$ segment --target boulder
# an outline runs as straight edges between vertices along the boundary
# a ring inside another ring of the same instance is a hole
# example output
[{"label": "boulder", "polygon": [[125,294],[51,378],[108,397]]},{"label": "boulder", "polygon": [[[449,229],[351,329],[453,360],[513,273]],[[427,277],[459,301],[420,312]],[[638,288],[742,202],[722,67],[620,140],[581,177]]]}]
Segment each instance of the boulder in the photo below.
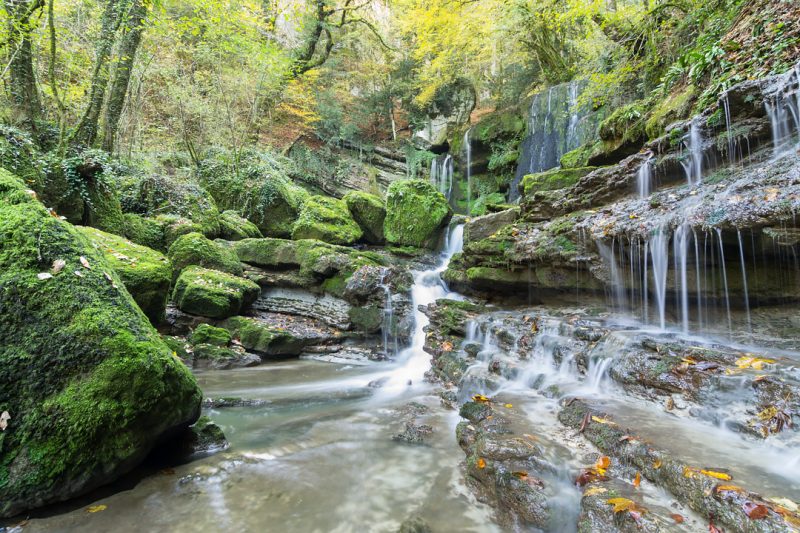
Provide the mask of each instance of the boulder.
[{"label": "boulder", "polygon": [[580,167],[578,168],[554,169],[539,173],[526,175],[522,181],[523,196],[527,196],[539,191],[553,191],[570,187],[576,184],[578,180],[596,169],[596,167]]},{"label": "boulder", "polygon": [[108,261],[94,248],[80,231],[55,217],[27,191],[22,181],[5,171],[0,171],[0,339],[0,412],[7,411],[11,417],[0,436],[0,516],[8,517],[30,509],[73,498],[118,478],[142,461],[160,438],[196,421],[202,396],[189,370],[172,353],[143,315]]},{"label": "boulder", "polygon": [[113,269],[119,276],[127,289],[141,309],[154,325],[159,324],[164,318],[172,277],[172,268],[168,259],[162,254],[149,248],[137,245],[121,237],[107,233],[94,228],[80,227],[79,229],[87,236],[97,250],[102,253]]},{"label": "boulder", "polygon": [[161,252],[167,252],[167,247],[165,244],[165,225],[162,221],[152,218],[148,218],[137,214],[129,213],[123,214],[124,226],[123,235],[132,242]]},{"label": "boulder", "polygon": [[189,233],[178,238],[169,248],[168,255],[172,262],[176,278],[186,266],[194,265],[239,276],[243,273],[242,267],[234,250],[219,243],[210,240],[199,233]]},{"label": "boulder", "polygon": [[362,192],[354,191],[347,194],[343,199],[354,219],[359,225],[363,231],[363,237],[369,244],[382,244],[384,241],[384,221],[386,217],[386,211],[384,203],[380,197]]},{"label": "boulder", "polygon": [[272,288],[265,290],[254,304],[255,309],[268,312],[289,314],[313,318],[333,327],[344,330],[350,329],[351,325],[349,316],[350,306],[345,300],[329,295],[319,295],[300,289]]},{"label": "boulder", "polygon": [[470,220],[465,224],[464,231],[464,243],[479,241],[488,238],[502,228],[514,222],[519,218],[520,212],[520,208],[514,208],[474,218]]},{"label": "boulder", "polygon": [[194,345],[203,344],[208,344],[216,346],[225,347],[229,345],[232,339],[231,334],[225,329],[209,325],[210,324],[200,324],[194,329],[189,337],[189,341]]},{"label": "boulder", "polygon": [[241,344],[245,349],[269,356],[295,356],[300,354],[304,347],[314,343],[317,339],[296,337],[285,328],[273,326],[266,322],[258,319],[235,316],[221,323]]},{"label": "boulder", "polygon": [[353,219],[345,203],[341,200],[323,196],[311,196],[305,202],[298,218],[294,224],[292,231],[293,240],[313,239],[333,244],[344,245],[351,245],[361,239],[363,233],[360,227]]},{"label": "boulder", "polygon": [[237,241],[249,238],[259,238],[263,236],[257,226],[234,211],[226,211],[221,214],[219,219],[220,225],[220,238],[229,241]]},{"label": "boulder", "polygon": [[433,98],[427,110],[427,122],[422,129],[414,132],[412,142],[419,148],[427,150],[446,147],[449,139],[453,137],[454,131],[463,125],[469,122],[470,116],[476,105],[477,97],[474,87],[468,80],[461,78],[439,88]]},{"label": "boulder", "polygon": [[385,235],[388,242],[397,245],[406,245],[410,246],[434,248],[437,242],[439,230],[445,226],[452,215],[452,211],[445,197],[428,182],[420,180],[405,180],[392,183],[387,191],[387,213],[384,226]]},{"label": "boulder", "polygon": [[173,295],[173,301],[180,310],[190,314],[219,319],[226,318],[237,314],[255,301],[260,292],[259,285],[249,280],[218,271],[194,266],[190,266],[183,270],[176,283]]}]

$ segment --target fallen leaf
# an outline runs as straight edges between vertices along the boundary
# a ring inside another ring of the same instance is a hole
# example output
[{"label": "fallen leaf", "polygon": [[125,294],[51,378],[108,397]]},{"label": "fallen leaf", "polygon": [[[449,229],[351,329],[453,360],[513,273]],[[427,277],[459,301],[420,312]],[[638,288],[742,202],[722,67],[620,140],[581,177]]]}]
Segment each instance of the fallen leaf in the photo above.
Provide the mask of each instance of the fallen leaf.
[{"label": "fallen leaf", "polygon": [[738,359],[737,359],[735,363],[737,367],[741,369],[745,369],[752,368],[756,370],[762,370],[765,365],[769,364],[773,364],[776,362],[774,360],[762,358],[746,356],[744,356]]},{"label": "fallen leaf", "polygon": [[777,504],[786,510],[793,512],[799,511],[798,504],[793,501],[787,498],[777,497],[775,498],[767,498],[767,500],[773,503]]},{"label": "fallen leaf", "polygon": [[597,460],[596,464],[596,468],[604,470],[608,469],[610,467],[611,461],[609,457],[607,456],[602,456]]},{"label": "fallen leaf", "polygon": [[8,421],[12,419],[11,418],[10,415],[8,411],[3,411],[0,415],[0,430],[5,431],[8,426]]},{"label": "fallen leaf", "polygon": [[42,281],[50,279],[54,276],[52,274],[45,272],[37,274],[37,278]]},{"label": "fallen leaf", "polygon": [[709,522],[708,528],[709,532],[710,533],[724,533],[714,525],[713,522]]},{"label": "fallen leaf", "polygon": [[711,477],[725,481],[729,481],[733,479],[732,476],[726,473],[708,470],[703,469],[699,472],[709,477]]},{"label": "fallen leaf", "polygon": [[669,516],[676,522],[674,523],[680,524],[684,522],[685,518],[681,515],[676,513],[673,513]]},{"label": "fallen leaf", "polygon": [[88,508],[85,510],[89,513],[95,513],[103,511],[107,509],[107,505],[96,505]]},{"label": "fallen leaf", "polygon": [[79,271],[77,270],[73,273],[77,276],[82,278],[84,277],[82,273]]},{"label": "fallen leaf", "polygon": [[477,465],[478,469],[484,469],[486,466],[486,462],[483,458],[479,458],[477,462]]},{"label": "fallen leaf", "polygon": [[526,471],[515,471],[511,473],[513,474],[512,475],[522,480],[528,477],[528,472]]},{"label": "fallen leaf", "polygon": [[509,403],[508,403],[504,405],[506,406],[505,407],[509,409],[513,408],[513,405]]},{"label": "fallen leaf", "polygon": [[472,401],[483,403],[487,403],[491,401],[488,397],[485,396],[480,394],[477,394],[472,397]]},{"label": "fallen leaf", "polygon": [[585,430],[589,422],[590,418],[590,414],[586,413],[583,418],[581,425],[579,429],[579,433],[583,433]]},{"label": "fallen leaf", "polygon": [[615,425],[615,423],[611,420],[595,416],[591,416],[591,420],[597,423],[611,425]]},{"label": "fallen leaf", "polygon": [[613,509],[614,513],[618,513],[626,511],[636,510],[637,508],[636,503],[629,499],[619,497],[621,498],[612,498],[606,501],[608,504],[613,505]]},{"label": "fallen leaf", "polygon": [[51,270],[53,274],[57,274],[65,267],[66,263],[63,259],[58,259],[54,261],[52,265]]},{"label": "fallen leaf", "polygon": [[91,269],[91,267],[88,261],[84,256],[80,256],[79,260],[82,266],[87,269]]},{"label": "fallen leaf", "polygon": [[726,492],[730,492],[743,493],[744,489],[738,486],[734,485],[718,485],[715,489],[716,493]]},{"label": "fallen leaf", "polygon": [[683,476],[687,478],[691,478],[695,477],[697,471],[687,466],[686,465],[683,469]]},{"label": "fallen leaf", "polygon": [[589,488],[585,491],[583,495],[584,497],[588,497],[607,492],[607,488],[596,486],[594,486]]},{"label": "fallen leaf", "polygon": [[662,465],[662,461],[660,459],[656,459],[653,464],[653,468],[657,470],[658,469],[660,469]]},{"label": "fallen leaf", "polygon": [[742,506],[745,513],[749,518],[755,520],[762,519],[768,516],[769,512],[769,508],[767,506],[748,501],[742,505]]},{"label": "fallen leaf", "polygon": [[640,472],[637,472],[634,479],[633,484],[635,488],[639,488],[641,481],[641,476]]},{"label": "fallen leaf", "polygon": [[450,342],[443,342],[441,346],[442,350],[448,352],[453,350],[453,344]]}]

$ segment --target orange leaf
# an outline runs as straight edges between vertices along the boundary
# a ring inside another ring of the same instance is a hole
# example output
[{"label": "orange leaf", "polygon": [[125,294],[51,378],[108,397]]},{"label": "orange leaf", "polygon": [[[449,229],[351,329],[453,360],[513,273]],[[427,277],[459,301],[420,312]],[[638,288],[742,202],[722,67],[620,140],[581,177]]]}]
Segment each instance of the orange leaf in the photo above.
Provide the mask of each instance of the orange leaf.
[{"label": "orange leaf", "polygon": [[679,524],[683,523],[685,519],[682,515],[675,513],[671,514],[670,515],[670,516],[675,522]]},{"label": "orange leaf", "polygon": [[748,518],[755,520],[760,519],[767,517],[769,513],[769,509],[765,505],[757,504],[753,502],[748,501],[743,504],[743,509]]},{"label": "orange leaf", "polygon": [[725,481],[729,481],[733,479],[732,476],[726,473],[708,470],[703,469],[699,472],[709,477],[711,477]]},{"label": "orange leaf", "polygon": [[606,501],[608,504],[613,505],[613,509],[614,513],[636,510],[637,508],[636,503],[629,499],[619,497],[621,498],[612,498]]},{"label": "orange leaf", "polygon": [[607,456],[602,456],[597,460],[596,464],[596,468],[601,469],[608,469],[610,466],[611,462],[609,457]]},{"label": "orange leaf", "polygon": [[486,466],[486,462],[483,458],[479,458],[477,462],[477,465],[478,469],[484,469]]},{"label": "orange leaf", "polygon": [[743,493],[744,489],[735,485],[719,485],[715,488],[715,492],[719,493],[724,492],[730,492]]},{"label": "orange leaf", "polygon": [[641,481],[641,476],[640,472],[637,472],[634,479],[633,483],[634,487],[639,488]]}]

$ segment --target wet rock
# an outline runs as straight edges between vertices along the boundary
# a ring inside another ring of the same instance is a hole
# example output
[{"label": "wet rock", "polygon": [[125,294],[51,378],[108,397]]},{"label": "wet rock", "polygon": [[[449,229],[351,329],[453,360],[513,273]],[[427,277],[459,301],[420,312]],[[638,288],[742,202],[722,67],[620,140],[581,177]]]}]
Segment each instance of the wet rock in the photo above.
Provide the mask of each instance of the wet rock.
[{"label": "wet rock", "polygon": [[422,444],[427,436],[433,433],[433,427],[426,424],[419,424],[412,422],[407,422],[403,432],[392,437],[392,440],[404,442],[412,444]]},{"label": "wet rock", "polygon": [[176,282],[173,294],[173,301],[180,310],[186,313],[217,319],[221,319],[238,314],[255,301],[260,291],[258,285],[248,280],[226,273],[194,266],[190,266],[184,269]]},{"label": "wet rock", "polygon": [[185,444],[187,451],[192,454],[199,453],[211,453],[223,450],[227,448],[229,444],[221,428],[214,423],[208,416],[201,416],[195,424],[189,428],[189,434],[187,435]]},{"label": "wet rock", "polygon": [[203,408],[208,409],[220,409],[236,407],[258,407],[266,405],[270,403],[264,400],[229,397],[225,398],[204,398],[203,403]]},{"label": "wet rock", "polygon": [[520,212],[519,208],[513,208],[470,219],[465,225],[464,230],[464,242],[467,243],[479,241],[489,237],[502,228],[516,221],[520,217]]},{"label": "wet rock", "polygon": [[330,326],[344,330],[350,329],[351,323],[349,316],[350,305],[342,299],[327,295],[317,295],[310,292],[296,289],[282,289],[277,288],[264,290],[253,304],[254,310],[275,313],[292,314],[312,318]]},{"label": "wet rock", "polygon": [[433,533],[433,531],[424,519],[418,516],[416,516],[407,519],[402,523],[397,533]]}]

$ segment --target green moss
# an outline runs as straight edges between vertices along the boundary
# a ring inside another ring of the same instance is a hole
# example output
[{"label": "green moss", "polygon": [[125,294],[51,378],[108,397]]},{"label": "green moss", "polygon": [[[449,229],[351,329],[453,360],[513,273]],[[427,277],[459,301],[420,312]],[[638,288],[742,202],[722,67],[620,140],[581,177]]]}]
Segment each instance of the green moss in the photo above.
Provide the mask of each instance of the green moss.
[{"label": "green moss", "polygon": [[490,210],[490,206],[502,205],[506,200],[505,194],[497,192],[486,195],[483,195],[473,202],[471,209],[471,216],[481,216],[485,214]]},{"label": "green moss", "polygon": [[620,141],[624,144],[638,142],[645,137],[645,120],[650,104],[649,100],[640,100],[621,107],[617,109],[607,118],[600,124],[598,132],[600,138],[605,141]]},{"label": "green moss", "polygon": [[203,268],[195,266],[189,266],[182,271],[175,285],[173,300],[177,307],[186,313],[213,318],[225,318],[238,314],[244,308],[250,305],[260,294],[260,287],[251,281],[218,271]]},{"label": "green moss", "polygon": [[89,201],[86,207],[84,217],[84,222],[93,227],[115,234],[123,234],[125,229],[125,223],[119,200],[111,189],[100,185],[95,185],[89,188]]},{"label": "green moss", "polygon": [[155,218],[155,222],[163,228],[163,245],[167,249],[180,237],[192,233],[198,233],[204,235],[203,228],[200,224],[196,223],[189,219],[179,217],[172,215],[160,215]]},{"label": "green moss", "polygon": [[384,242],[384,223],[386,216],[386,211],[383,200],[378,196],[358,191],[352,191],[346,195],[343,199],[354,219],[362,229],[364,234],[364,239],[371,244],[380,244]]},{"label": "green moss", "polygon": [[237,241],[249,238],[259,238],[263,236],[257,226],[248,220],[240,216],[234,211],[226,211],[221,214],[219,219],[220,229],[220,238],[230,241]]},{"label": "green moss", "polygon": [[593,154],[600,150],[602,145],[599,141],[593,141],[582,146],[563,155],[560,161],[561,167],[565,169],[584,168],[589,166],[589,161]]},{"label": "green moss", "polygon": [[[13,420],[4,433],[0,458],[0,515],[6,516],[78,494],[121,475],[143,459],[158,438],[170,429],[191,423],[199,413],[201,394],[189,370],[175,357],[143,315],[105,258],[72,226],[55,218],[26,192],[22,181],[0,170],[0,339],[0,410],[9,410]],[[57,259],[67,262],[60,272],[49,272]],[[85,257],[92,269],[84,268],[78,258]],[[50,273],[53,278],[40,279],[40,273]]]},{"label": "green moss", "polygon": [[135,243],[162,252],[166,252],[167,247],[165,246],[164,237],[165,228],[163,223],[157,220],[130,213],[123,214],[124,226],[123,235]]},{"label": "green moss", "polygon": [[172,279],[172,268],[168,259],[162,254],[149,248],[135,244],[121,237],[100,231],[94,228],[82,227],[80,229],[89,239],[97,250],[101,252],[114,270],[118,274],[138,305],[153,324],[157,325],[164,319],[169,290]]},{"label": "green moss", "polygon": [[305,202],[298,218],[294,224],[291,237],[296,240],[305,239],[314,239],[333,244],[350,245],[361,239],[363,233],[360,227],[353,219],[346,204],[342,201],[337,199],[323,196],[311,196]]},{"label": "green moss", "polygon": [[284,329],[271,326],[263,322],[254,319],[237,316],[225,320],[221,325],[229,331],[241,344],[247,350],[269,355],[280,355],[299,354],[302,348],[301,342]]},{"label": "green moss", "polygon": [[646,134],[650,139],[654,139],[662,135],[668,125],[682,119],[687,118],[691,113],[693,104],[697,95],[697,91],[694,85],[689,85],[676,93],[674,93],[661,100],[652,111],[646,123],[645,128]]},{"label": "green moss", "polygon": [[393,244],[433,248],[436,244],[438,232],[448,221],[452,215],[452,211],[445,197],[426,181],[416,180],[402,180],[393,182],[390,186],[387,193],[387,213],[384,226],[384,230],[387,241]]},{"label": "green moss", "polygon": [[200,344],[211,344],[211,345],[224,347],[229,345],[231,341],[231,334],[225,329],[205,324],[200,324],[194,329],[189,337],[190,342],[195,345]]},{"label": "green moss", "polygon": [[557,190],[569,187],[575,184],[584,176],[594,171],[597,167],[584,167],[580,168],[555,169],[535,174],[531,174],[524,176],[522,183],[525,196],[541,191],[550,191]]},{"label": "green moss", "polygon": [[180,237],[169,247],[168,256],[172,262],[176,278],[186,266],[195,265],[236,275],[241,275],[243,271],[241,264],[234,250],[216,242],[210,240],[199,233],[190,233]]}]

